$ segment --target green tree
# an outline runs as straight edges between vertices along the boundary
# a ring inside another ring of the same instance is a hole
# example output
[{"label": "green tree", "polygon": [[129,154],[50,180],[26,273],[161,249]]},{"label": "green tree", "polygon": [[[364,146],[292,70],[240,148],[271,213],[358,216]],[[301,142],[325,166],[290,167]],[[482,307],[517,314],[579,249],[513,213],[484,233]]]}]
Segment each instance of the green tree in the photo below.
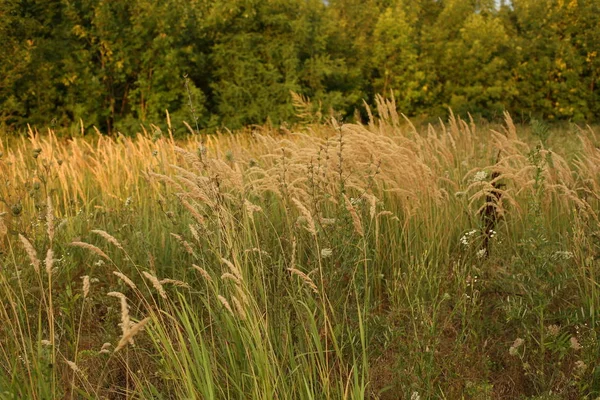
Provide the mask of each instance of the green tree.
[{"label": "green tree", "polygon": [[599,99],[596,87],[600,65],[597,58],[600,20],[600,4],[592,0],[562,0],[558,1],[544,0],[514,0],[511,18],[519,35],[517,48],[519,56],[515,66],[515,74],[519,95],[513,108],[522,110],[528,114],[544,117],[551,120],[556,119],[589,120],[598,116]]},{"label": "green tree", "polygon": [[413,43],[413,29],[407,22],[405,13],[400,3],[392,7],[387,8],[380,16],[374,30],[373,39],[374,43],[372,60],[376,71],[376,75],[373,81],[373,87],[376,92],[384,94],[393,93],[399,107],[402,112],[410,114],[414,111],[414,102],[419,100],[423,91],[422,87],[418,78],[417,53]]},{"label": "green tree", "polygon": [[63,21],[62,5],[60,1],[44,1],[40,0],[24,1],[8,0],[0,3],[0,34],[2,38],[0,61],[1,82],[0,95],[1,118],[3,123],[22,127],[27,124],[43,124],[47,125],[64,122],[66,116],[63,110],[64,101],[63,96],[65,88],[61,81],[61,61],[69,49],[61,45],[67,33]]},{"label": "green tree", "polygon": [[223,11],[223,22],[214,33],[215,41],[211,56],[215,79],[211,85],[215,97],[216,107],[222,124],[234,128],[249,124],[262,123],[269,116],[275,123],[291,118],[293,110],[289,97],[290,91],[299,91],[298,78],[299,62],[294,44],[290,15],[294,12],[293,2],[283,0],[275,2],[249,1],[231,1]]},{"label": "green tree", "polygon": [[455,53],[456,58],[448,58],[446,68],[457,73],[449,75],[446,83],[445,92],[449,101],[448,105],[457,112],[462,113],[470,112],[488,116],[500,116],[506,110],[517,93],[513,80],[509,63],[512,52],[510,38],[504,28],[502,21],[495,15],[490,13],[476,12],[467,17],[456,40],[450,46]]},{"label": "green tree", "polygon": [[[67,13],[73,26],[72,32],[77,38],[76,50],[66,62],[68,74],[72,75],[69,108],[75,119],[81,118],[91,124],[99,125],[110,132],[116,128],[124,131],[133,130],[138,123],[158,123],[164,120],[165,109],[173,110],[173,119],[185,119],[188,94],[184,88],[183,76],[193,70],[205,67],[206,51],[195,43],[197,31],[189,28],[195,12],[182,2],[174,0],[159,2],[140,0],[128,2],[118,2],[107,0],[86,2],[71,3]],[[206,118],[204,92],[196,87],[192,80],[191,89],[195,99],[197,111],[202,118]]]},{"label": "green tree", "polygon": [[274,123],[292,119],[295,113],[290,95],[292,91],[309,96],[327,108],[348,108],[356,98],[348,101],[347,93],[353,89],[346,84],[348,71],[341,52],[336,50],[336,26],[329,18],[329,11],[320,0],[310,0],[234,1],[217,4],[212,9],[211,27],[214,37],[211,58],[215,80],[211,83],[216,115],[215,122],[230,127],[234,127],[263,122],[268,118]]}]

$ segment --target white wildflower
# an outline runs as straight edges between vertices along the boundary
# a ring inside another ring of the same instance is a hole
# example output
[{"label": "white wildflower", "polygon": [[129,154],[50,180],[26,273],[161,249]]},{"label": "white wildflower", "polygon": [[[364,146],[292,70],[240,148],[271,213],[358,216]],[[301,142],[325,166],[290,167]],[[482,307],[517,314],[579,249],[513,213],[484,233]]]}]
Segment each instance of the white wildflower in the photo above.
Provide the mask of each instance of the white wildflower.
[{"label": "white wildflower", "polygon": [[473,177],[473,182],[481,182],[485,180],[488,176],[487,172],[482,170],[482,171],[477,172]]},{"label": "white wildflower", "polygon": [[572,252],[568,251],[556,251],[555,253],[554,251],[553,258],[556,260],[568,260],[573,258],[574,256],[574,254]]},{"label": "white wildflower", "polygon": [[487,251],[484,247],[477,252],[477,258],[480,259],[484,258],[486,256],[487,252]]},{"label": "white wildflower", "polygon": [[468,247],[470,245],[470,241],[469,239],[478,231],[474,229],[472,230],[467,232],[461,237],[460,242],[466,247]]},{"label": "white wildflower", "polygon": [[579,350],[582,348],[581,344],[580,344],[575,336],[574,336],[570,338],[570,347],[574,350]]},{"label": "white wildflower", "polygon": [[516,356],[517,354],[518,348],[524,344],[524,340],[521,338],[517,338],[513,343],[509,349],[509,354],[512,356]]},{"label": "white wildflower", "polygon": [[557,325],[555,324],[547,326],[547,330],[549,335],[555,337],[560,333],[560,327]]},{"label": "white wildflower", "polygon": [[580,360],[575,362],[575,368],[579,374],[583,373],[587,369],[587,365],[582,361]]},{"label": "white wildflower", "polygon": [[321,257],[324,258],[330,257],[333,253],[332,249],[328,248],[325,248],[321,249]]},{"label": "white wildflower", "polygon": [[352,206],[356,206],[361,204],[362,203],[362,199],[360,198],[350,198],[350,202]]}]

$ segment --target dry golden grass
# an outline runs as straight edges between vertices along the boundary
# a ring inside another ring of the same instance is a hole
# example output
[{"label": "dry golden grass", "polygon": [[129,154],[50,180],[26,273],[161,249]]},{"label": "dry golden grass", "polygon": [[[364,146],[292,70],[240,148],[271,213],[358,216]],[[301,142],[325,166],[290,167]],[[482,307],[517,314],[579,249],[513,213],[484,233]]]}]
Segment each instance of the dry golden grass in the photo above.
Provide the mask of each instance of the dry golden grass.
[{"label": "dry golden grass", "polygon": [[[30,169],[21,167],[35,163],[49,167],[48,189],[56,192],[48,200],[48,215],[52,218],[52,201],[63,211],[68,204],[90,204],[90,193],[102,193],[98,207],[113,207],[127,203],[140,204],[157,195],[160,183],[164,182],[182,199],[182,203],[202,226],[204,218],[199,210],[217,207],[215,193],[230,199],[242,193],[259,196],[269,191],[307,205],[312,187],[318,187],[321,192],[334,194],[341,178],[347,188],[378,198],[393,195],[407,216],[413,214],[419,209],[442,204],[457,192],[467,192],[473,204],[490,194],[492,181],[476,185],[467,185],[475,172],[483,169],[499,173],[495,181],[506,183],[499,206],[517,207],[515,197],[532,190],[534,170],[528,158],[533,146],[519,138],[510,116],[506,114],[506,126],[500,131],[488,131],[476,128],[473,122],[466,122],[452,116],[447,124],[429,127],[425,136],[404,121],[385,100],[379,99],[378,118],[366,125],[353,124],[313,126],[302,132],[291,132],[283,136],[261,128],[240,134],[192,138],[186,142],[177,144],[169,139],[153,140],[143,133],[134,138],[113,139],[99,136],[90,141],[74,138],[66,142],[60,140],[51,132],[44,136],[31,132],[29,138],[22,138],[15,148],[6,149],[0,171],[16,187],[30,183],[35,177]],[[544,178],[551,195],[564,202],[577,201],[579,207],[592,212],[578,191],[597,200],[598,186],[596,178],[600,161],[594,131],[582,129],[580,136],[583,151],[572,166],[561,154],[545,149],[540,150],[540,159],[552,158],[552,166],[544,170]],[[0,187],[0,197],[16,202],[20,195]],[[43,149],[35,161],[27,153],[33,148]],[[54,224],[49,219],[48,234],[53,239]],[[198,157],[198,148],[206,148],[206,156]],[[215,176],[219,179],[219,189],[215,185]],[[148,185],[156,190],[146,190]]]},{"label": "dry golden grass", "polygon": [[152,285],[157,291],[162,298],[167,299],[167,296],[166,292],[163,287],[161,281],[155,276],[146,271],[143,271],[142,273],[144,277],[150,281]]},{"label": "dry golden grass", "polygon": [[[67,284],[65,276],[83,276],[81,321],[106,286],[123,283],[128,296],[111,288],[103,292],[120,300],[120,330],[112,337],[119,340],[112,354],[120,352],[152,320],[147,340],[174,357],[192,347],[190,329],[212,344],[236,339],[218,337],[233,326],[243,326],[243,340],[257,340],[238,360],[231,347],[207,350],[206,365],[218,358],[221,350],[241,365],[251,350],[271,347],[259,369],[271,379],[283,371],[268,371],[282,353],[290,354],[299,370],[310,363],[316,384],[326,386],[336,379],[348,379],[343,395],[350,399],[350,379],[355,365],[333,358],[337,347],[359,359],[364,320],[390,313],[390,325],[406,323],[415,332],[393,331],[404,339],[406,356],[423,361],[429,344],[421,337],[441,325],[442,352],[468,348],[468,342],[452,347],[461,323],[477,325],[481,314],[467,315],[484,294],[473,289],[475,273],[508,281],[507,269],[529,242],[522,240],[536,211],[549,226],[560,217],[576,226],[560,226],[561,234],[583,244],[571,256],[585,279],[577,283],[586,292],[597,294],[589,249],[593,246],[587,225],[597,224],[600,201],[600,150],[593,130],[579,130],[580,148],[575,156],[554,150],[520,133],[508,114],[504,126],[486,130],[451,115],[448,122],[418,130],[396,112],[393,102],[378,98],[377,116],[365,124],[339,124],[335,121],[281,134],[276,130],[260,126],[235,135],[195,136],[179,143],[170,138],[153,139],[145,132],[134,138],[59,139],[51,132],[44,136],[32,133],[6,150],[0,162],[0,171],[13,185],[0,187],[0,251],[12,236],[23,245],[18,256],[34,266],[40,302],[52,322],[40,328],[50,347],[55,348],[53,291]],[[514,246],[513,259],[499,257],[479,271],[490,253],[466,250],[459,240],[465,226],[480,227],[482,220],[494,228],[502,221],[506,239]],[[281,297],[299,295],[275,316],[288,316],[290,308],[304,325],[273,340],[277,322],[269,312],[279,306],[269,291],[277,289]],[[186,327],[176,307],[201,295],[204,303],[197,307],[199,326]],[[59,240],[88,251],[75,267],[64,268]],[[324,349],[322,359],[313,358],[312,343],[295,355],[289,342],[305,335]],[[513,343],[500,334],[490,346],[506,347],[503,357],[521,353],[527,345]],[[44,235],[48,237],[45,260],[48,282],[40,278],[41,261],[34,244]],[[135,243],[135,238],[149,236],[158,249],[170,255],[156,264],[145,243]],[[161,278],[171,257],[192,268],[180,268],[181,279]],[[17,303],[11,300],[0,312],[4,319],[17,321],[9,329],[19,332]],[[87,369],[78,347],[65,362],[78,374]],[[114,357],[123,364],[125,384],[137,373],[130,367],[127,350]],[[117,276],[95,286],[90,297],[90,277],[102,272]],[[372,315],[366,314],[372,304],[359,305],[361,291],[368,292],[378,311]],[[406,382],[418,376],[417,370],[427,364],[406,366]],[[47,225],[44,233],[38,224],[21,223],[23,213]],[[244,323],[216,326],[224,314]],[[445,364],[444,368],[475,373],[475,367]],[[92,232],[106,247],[78,239]],[[114,216],[110,226],[94,229],[108,215]],[[144,289],[134,283],[138,274],[149,284]],[[96,339],[87,348],[98,349],[106,338]],[[264,393],[274,394],[276,384],[267,382]],[[446,360],[434,351],[430,359],[443,364]],[[448,385],[451,394],[458,394],[465,387]],[[110,270],[102,260],[88,260],[92,254],[110,262]],[[353,337],[354,342],[336,343],[345,335]],[[469,264],[462,280],[456,284],[456,276]],[[127,252],[132,243],[139,251],[134,257]],[[135,363],[143,364],[141,352],[135,353]],[[355,310],[358,315],[348,325],[346,319]],[[140,311],[149,317],[132,322]],[[32,149],[41,149],[36,159],[31,156]],[[255,373],[240,369],[242,378]],[[99,352],[109,353],[109,345],[104,344]],[[442,373],[435,384],[446,384]],[[387,368],[372,368],[393,376]],[[525,297],[520,286],[511,289]],[[169,226],[154,226],[158,219]],[[55,263],[61,270],[52,277]],[[334,315],[335,306],[346,308]],[[1,293],[17,293],[13,287]],[[360,327],[346,333],[347,326]]]}]

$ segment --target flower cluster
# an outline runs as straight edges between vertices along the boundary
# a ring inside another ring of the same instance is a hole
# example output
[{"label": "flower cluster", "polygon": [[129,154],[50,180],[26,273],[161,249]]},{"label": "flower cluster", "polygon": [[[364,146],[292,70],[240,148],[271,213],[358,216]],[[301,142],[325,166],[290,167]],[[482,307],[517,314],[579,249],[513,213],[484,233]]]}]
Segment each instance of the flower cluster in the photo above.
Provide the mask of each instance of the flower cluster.
[{"label": "flower cluster", "polygon": [[460,242],[466,247],[468,247],[470,244],[470,240],[473,235],[478,231],[474,229],[467,232],[461,237]]},{"label": "flower cluster", "polygon": [[473,177],[473,182],[481,182],[485,180],[488,176],[488,174],[487,172],[482,170],[482,171],[477,172]]},{"label": "flower cluster", "polygon": [[516,356],[518,353],[518,348],[522,346],[524,344],[524,340],[521,338],[517,338],[513,343],[509,349],[509,354],[512,356]]}]

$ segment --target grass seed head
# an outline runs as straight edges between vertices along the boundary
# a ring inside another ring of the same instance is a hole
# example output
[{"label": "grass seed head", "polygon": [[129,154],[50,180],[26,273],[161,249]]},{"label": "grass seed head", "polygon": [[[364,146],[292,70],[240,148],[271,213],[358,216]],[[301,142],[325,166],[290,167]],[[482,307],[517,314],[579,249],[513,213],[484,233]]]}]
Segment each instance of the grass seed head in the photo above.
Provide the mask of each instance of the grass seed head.
[{"label": "grass seed head", "polygon": [[50,197],[48,197],[47,200],[47,211],[46,215],[47,229],[47,233],[50,241],[52,244],[55,234],[55,229],[54,216],[52,202]]},{"label": "grass seed head", "polygon": [[364,236],[364,232],[360,218],[354,206],[351,201],[350,201],[346,195],[344,195],[344,199],[346,207],[351,216],[355,231],[358,235],[362,237]]},{"label": "grass seed head", "polygon": [[78,366],[77,366],[75,362],[69,360],[65,360],[65,361],[70,368],[75,372],[77,373],[81,373],[82,372]]},{"label": "grass seed head", "polygon": [[158,291],[159,295],[165,299],[167,299],[167,294],[158,278],[146,271],[141,272],[152,284],[154,288]]},{"label": "grass seed head", "polygon": [[106,294],[109,296],[118,298],[120,300],[121,308],[121,328],[124,336],[126,334],[130,327],[129,307],[127,303],[127,298],[123,293],[117,292],[110,292]]},{"label": "grass seed head", "polygon": [[123,251],[123,247],[120,243],[116,238],[105,231],[103,230],[95,229],[97,230],[92,230],[92,232],[100,236],[110,243],[114,245]]},{"label": "grass seed head", "polygon": [[228,267],[233,275],[234,275],[241,281],[243,281],[243,278],[241,272],[233,263],[228,260],[224,258],[222,258],[221,261],[228,266]]},{"label": "grass seed head", "polygon": [[129,343],[131,343],[134,336],[138,334],[143,327],[150,321],[151,317],[147,317],[139,322],[131,326],[126,333],[124,333],[113,353],[117,352],[124,347]]},{"label": "grass seed head", "polygon": [[26,239],[23,235],[19,234],[19,238],[21,241],[24,247],[32,265],[33,265],[35,272],[39,274],[40,270],[40,266],[41,262],[37,256],[37,252],[27,238]]},{"label": "grass seed head", "polygon": [[91,244],[83,242],[75,241],[70,243],[71,246],[83,248],[91,251],[99,256],[108,260],[110,260],[110,259],[102,250],[95,246]]},{"label": "grass seed head", "polygon": [[84,298],[87,298],[90,288],[90,277],[87,275],[86,275],[82,277],[83,281],[83,294]]},{"label": "grass seed head", "polygon": [[297,269],[293,268],[288,268],[288,270],[292,275],[296,275],[301,278],[308,287],[311,288],[314,293],[318,294],[319,292],[317,287],[314,282],[308,275],[301,271]]},{"label": "grass seed head", "polygon": [[128,286],[132,289],[136,291],[137,287],[134,283],[134,282],[130,280],[127,276],[122,273],[118,271],[113,271],[113,274],[119,278],[121,280]]},{"label": "grass seed head", "polygon": [[238,285],[242,284],[241,283],[240,279],[236,276],[231,273],[225,273],[223,274],[222,274],[221,278],[223,281],[227,280],[231,280],[234,282]]},{"label": "grass seed head", "polygon": [[312,215],[307,208],[303,205],[301,201],[293,197],[292,201],[296,206],[302,215],[305,219],[306,223],[306,228],[308,232],[312,235],[316,237],[317,233],[316,226],[313,218]]},{"label": "grass seed head", "polygon": [[236,310],[237,313],[241,320],[245,320],[247,319],[247,315],[243,305],[235,296],[232,296],[232,301]]},{"label": "grass seed head", "polygon": [[47,250],[47,254],[45,260],[45,265],[46,273],[50,276],[52,273],[53,265],[55,260],[54,259],[54,253],[51,247]]},{"label": "grass seed head", "polygon": [[217,296],[218,299],[224,307],[228,310],[230,314],[234,316],[235,315],[227,299],[220,295]]},{"label": "grass seed head", "polygon": [[212,282],[212,279],[209,273],[204,269],[198,266],[199,265],[192,264],[193,268],[197,270],[201,275],[201,276],[209,282]]},{"label": "grass seed head", "polygon": [[189,289],[190,287],[187,283],[179,280],[177,280],[165,278],[165,279],[160,280],[160,282],[162,285],[166,284],[170,284],[175,286]]}]

